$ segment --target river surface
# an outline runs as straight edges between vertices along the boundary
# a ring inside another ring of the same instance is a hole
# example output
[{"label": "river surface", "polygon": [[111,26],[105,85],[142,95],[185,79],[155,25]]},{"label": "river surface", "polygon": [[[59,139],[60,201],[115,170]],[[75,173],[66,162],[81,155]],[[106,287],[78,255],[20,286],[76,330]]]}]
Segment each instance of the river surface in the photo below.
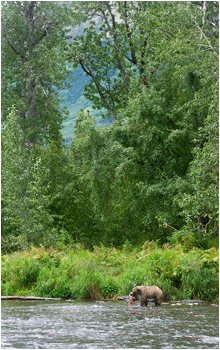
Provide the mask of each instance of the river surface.
[{"label": "river surface", "polygon": [[150,303],[148,307],[140,307],[137,301],[130,307],[127,301],[119,301],[115,302],[109,301],[101,302],[67,301],[56,302],[52,301],[2,301],[2,325],[1,332],[1,349],[89,349],[139,348],[150,349],[219,349],[219,308],[205,302],[173,302],[165,303],[159,308]]}]

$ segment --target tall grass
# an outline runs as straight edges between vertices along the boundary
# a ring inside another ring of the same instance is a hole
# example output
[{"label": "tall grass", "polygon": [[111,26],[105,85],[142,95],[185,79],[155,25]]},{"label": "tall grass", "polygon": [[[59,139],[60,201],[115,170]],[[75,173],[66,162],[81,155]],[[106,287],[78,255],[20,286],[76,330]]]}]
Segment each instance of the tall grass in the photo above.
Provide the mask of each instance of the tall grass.
[{"label": "tall grass", "polygon": [[78,245],[70,247],[64,246],[60,249],[50,248],[46,250],[43,246],[39,248],[32,248],[28,251],[15,253],[2,256],[2,295],[32,295],[44,297],[77,298],[90,298],[94,299],[114,297],[118,295],[128,295],[134,285],[158,285],[163,291],[166,299],[182,299],[197,298],[205,300],[212,300],[218,296],[218,250],[214,248],[205,251],[197,249],[187,251],[180,245],[171,246],[165,245],[161,248],[149,241],[141,248],[133,248],[125,246],[122,250],[113,248],[99,247],[94,247],[93,251],[89,251]]}]

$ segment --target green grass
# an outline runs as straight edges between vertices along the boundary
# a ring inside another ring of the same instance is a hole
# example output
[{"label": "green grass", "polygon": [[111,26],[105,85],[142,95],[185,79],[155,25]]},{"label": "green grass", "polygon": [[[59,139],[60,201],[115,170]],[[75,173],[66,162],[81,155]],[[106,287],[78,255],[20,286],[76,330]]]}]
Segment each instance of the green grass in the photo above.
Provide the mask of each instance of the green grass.
[{"label": "green grass", "polygon": [[84,249],[80,244],[71,247],[65,246],[61,248],[50,248],[46,250],[43,246],[39,248],[32,248],[28,251],[18,252],[2,256],[2,295],[16,295],[48,297],[95,299],[115,297],[129,294],[135,284],[140,285],[156,285],[162,289],[166,300],[198,298],[204,300],[212,300],[218,297],[218,250],[214,248],[207,250],[194,249],[187,251],[180,245],[171,246],[165,245],[161,248],[154,243],[147,242],[140,248],[129,248],[125,245],[123,249],[96,247],[91,251]]}]

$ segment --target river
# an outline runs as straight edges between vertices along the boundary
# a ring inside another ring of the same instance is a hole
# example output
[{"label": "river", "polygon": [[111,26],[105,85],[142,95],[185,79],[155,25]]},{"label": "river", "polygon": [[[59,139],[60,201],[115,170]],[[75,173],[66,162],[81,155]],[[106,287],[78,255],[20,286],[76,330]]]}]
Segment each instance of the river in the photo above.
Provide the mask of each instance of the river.
[{"label": "river", "polygon": [[130,307],[126,301],[107,301],[103,302],[67,301],[56,302],[52,301],[2,301],[1,313],[2,312],[1,349],[86,349],[90,348],[99,349],[128,348],[163,349],[219,349],[219,308],[205,302],[171,302],[162,304],[162,307],[154,307],[153,303],[149,303],[148,307],[142,308],[137,301]]}]

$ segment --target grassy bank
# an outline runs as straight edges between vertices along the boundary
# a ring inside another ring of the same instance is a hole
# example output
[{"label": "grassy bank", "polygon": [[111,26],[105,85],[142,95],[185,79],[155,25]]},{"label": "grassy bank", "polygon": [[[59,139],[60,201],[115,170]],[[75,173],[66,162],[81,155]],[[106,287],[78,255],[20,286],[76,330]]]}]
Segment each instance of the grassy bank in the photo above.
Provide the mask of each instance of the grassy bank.
[{"label": "grassy bank", "polygon": [[212,300],[218,297],[218,250],[214,248],[207,250],[194,249],[186,252],[181,245],[171,246],[166,245],[161,248],[150,241],[140,248],[133,248],[128,244],[121,250],[113,248],[95,247],[93,251],[86,250],[80,245],[70,247],[64,246],[56,249],[51,247],[47,250],[42,246],[38,248],[32,248],[28,251],[15,253],[2,256],[2,295],[14,295],[69,298],[107,298],[117,296],[128,295],[134,284],[141,285],[156,285],[162,289],[166,299],[183,299],[198,298],[204,300]]}]

